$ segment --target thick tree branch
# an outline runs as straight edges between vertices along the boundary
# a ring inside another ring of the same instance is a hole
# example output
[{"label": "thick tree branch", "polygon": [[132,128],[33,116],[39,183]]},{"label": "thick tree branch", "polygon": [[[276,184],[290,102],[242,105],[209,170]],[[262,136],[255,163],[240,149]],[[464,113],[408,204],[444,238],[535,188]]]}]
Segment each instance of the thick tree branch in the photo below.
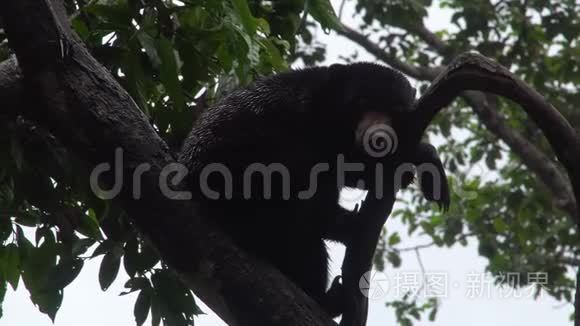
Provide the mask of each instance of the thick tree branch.
[{"label": "thick tree branch", "polygon": [[16,58],[14,57],[0,63],[0,96],[1,102],[5,109],[0,112],[0,118],[6,118],[15,117],[20,111],[21,107],[23,104],[22,77],[20,70],[17,65]]},{"label": "thick tree branch", "polygon": [[568,180],[544,153],[526,139],[519,133],[514,132],[505,122],[499,113],[497,105],[497,98],[493,95],[486,95],[480,92],[474,91],[465,91],[463,97],[467,103],[471,106],[482,122],[485,121],[485,125],[493,134],[506,143],[515,154],[517,154],[530,170],[534,172],[543,183],[549,187],[554,196],[556,206],[561,208],[571,216],[576,216],[577,212],[576,202],[571,192],[571,186]]},{"label": "thick tree branch", "polygon": [[[505,142],[526,164],[529,169],[535,172],[543,183],[550,188],[556,200],[556,205],[566,211],[571,216],[577,216],[577,205],[575,200],[571,193],[570,185],[567,179],[552,162],[550,158],[520,134],[516,132],[507,125],[498,113],[497,101],[494,96],[487,96],[479,92],[473,91],[465,91],[462,97],[468,102],[480,119],[492,133]],[[455,54],[440,38],[429,30],[422,23],[413,31],[419,36],[428,44],[435,48],[439,54],[446,58],[452,58]],[[525,14],[527,3],[525,0],[521,7],[524,27],[521,33],[526,33],[527,21]],[[522,39],[520,34],[516,47]]]},{"label": "thick tree branch", "polygon": [[[456,58],[440,76],[434,81],[426,92],[416,104],[416,116],[413,120],[421,130],[425,130],[436,114],[462,92],[466,90],[478,90],[497,94],[512,100],[520,105],[528,115],[543,132],[551,145],[558,158],[568,172],[577,202],[580,200],[580,138],[566,119],[538,93],[499,64],[475,53],[466,53]],[[577,222],[580,222],[580,218],[576,215]],[[410,131],[412,135],[416,135],[415,131]]]},{"label": "thick tree branch", "polygon": [[[464,92],[463,96],[489,130],[506,143],[552,192],[556,199],[556,204],[576,219],[576,223],[580,226],[580,214],[577,206],[580,201],[580,141],[573,127],[550,105],[536,92],[499,65],[484,62],[484,78],[480,78],[475,84],[462,84],[461,78],[455,78],[455,89],[441,90],[430,98],[430,103],[423,101],[430,96],[424,96],[419,104],[427,110],[438,110],[452,101],[463,90],[473,89],[493,92],[511,99],[524,107],[530,116],[542,130],[550,142],[559,160],[564,164],[573,187],[573,194],[570,193],[567,180],[548,156],[514,130],[509,128],[497,112],[497,105],[485,100],[486,96],[478,92]],[[343,35],[364,48],[379,59],[410,76],[420,80],[433,80],[437,73],[427,68],[415,67],[396,59],[360,33],[346,26],[339,34]],[[431,33],[418,34],[424,41],[432,46],[443,56],[448,58],[454,54],[447,50],[436,36]],[[577,278],[575,325],[580,326],[580,271]],[[431,91],[445,78],[449,78],[448,74],[442,73],[431,86]],[[464,74],[463,82],[473,82],[470,78],[479,79],[473,74]],[[461,66],[461,59],[445,71]],[[426,114],[424,123],[430,122],[434,115]],[[489,76],[499,72],[495,79]],[[492,95],[486,98],[493,99]]]},{"label": "thick tree branch", "polygon": [[[58,0],[3,0],[0,5],[0,14],[24,75],[24,86],[29,94],[24,114],[47,126],[72,151],[93,165],[105,162],[113,163],[115,149],[123,148],[122,190],[120,198],[135,224],[159,251],[162,257],[207,304],[231,325],[332,325],[333,323],[312,300],[274,269],[250,257],[236,248],[229,239],[212,224],[198,215],[194,203],[170,199],[160,190],[159,182],[162,169],[174,161],[165,144],[158,136],[130,97],[113,78],[88,52],[72,32],[66,20],[62,19],[62,7]],[[141,176],[141,200],[133,199],[133,171],[142,163],[149,163],[150,169]],[[11,88],[3,85],[2,91]],[[55,12],[61,19],[55,18]]]},{"label": "thick tree branch", "polygon": [[[416,104],[416,117],[412,122],[420,122],[419,127],[424,131],[437,113],[463,91],[468,90],[478,90],[497,94],[505,97],[517,103],[525,110],[527,114],[543,132],[555,152],[558,159],[566,169],[572,185],[576,203],[580,203],[580,137],[566,119],[538,93],[499,64],[490,60],[483,56],[472,53],[467,53],[456,58],[440,76],[434,81],[426,92]],[[575,311],[575,325],[580,326],[580,272],[578,272],[576,280]],[[574,218],[580,228],[580,217],[576,206]],[[411,131],[411,136],[417,135],[415,131]],[[564,191],[565,187],[559,190]]]},{"label": "thick tree branch", "polygon": [[[530,170],[534,172],[539,178],[550,190],[556,199],[556,205],[564,210],[572,216],[577,216],[577,205],[572,193],[569,192],[570,184],[551,159],[519,133],[508,126],[504,118],[499,115],[495,107],[485,100],[486,96],[480,92],[471,91],[462,93],[463,98],[469,103],[484,125],[500,139],[506,143],[513,152],[517,154]],[[424,81],[432,81],[444,70],[440,67],[434,68],[417,67],[401,61],[395,57],[390,55],[361,33],[348,27],[344,26],[344,31],[338,31],[338,33],[356,43],[379,59],[413,78]],[[431,37],[437,37],[434,33]]]},{"label": "thick tree branch", "polygon": [[[505,123],[503,118],[498,114],[497,99],[493,96],[474,91],[465,91],[462,98],[464,98],[488,129],[500,139],[504,141],[510,148],[515,153],[525,162],[527,167],[537,175],[542,182],[550,188],[556,200],[556,205],[564,210],[571,216],[577,216],[577,209],[575,200],[571,193],[571,188],[567,179],[552,162],[550,158],[539,149],[520,134],[516,132]],[[454,55],[452,50],[436,35],[429,30],[422,24],[413,31],[419,36],[428,44],[435,48],[439,54],[446,58],[452,58]],[[527,0],[521,6],[521,11],[523,22],[523,28],[521,33],[526,34],[527,20],[525,13],[527,5]],[[507,56],[509,60],[518,50],[513,50],[521,45],[522,35],[520,34],[515,45]],[[511,60],[505,61],[511,65]]]}]

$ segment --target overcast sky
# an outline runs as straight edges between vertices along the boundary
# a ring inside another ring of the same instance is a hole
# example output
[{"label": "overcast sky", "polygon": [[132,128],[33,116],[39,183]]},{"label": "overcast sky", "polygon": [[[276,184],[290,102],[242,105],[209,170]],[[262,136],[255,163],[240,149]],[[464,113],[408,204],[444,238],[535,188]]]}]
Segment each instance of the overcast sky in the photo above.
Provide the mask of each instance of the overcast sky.
[{"label": "overcast sky", "polygon": [[[431,294],[440,298],[441,304],[436,321],[432,323],[423,320],[416,325],[453,326],[526,325],[530,326],[559,325],[572,325],[567,316],[574,310],[570,305],[563,305],[545,296],[533,301],[528,290],[516,291],[494,287],[484,274],[485,260],[477,255],[477,243],[471,241],[468,246],[449,249],[426,249],[420,252],[426,273],[443,281],[443,288],[434,286]],[[57,315],[55,326],[75,326],[134,325],[133,310],[136,294],[119,296],[127,277],[122,268],[119,276],[107,292],[102,292],[98,284],[99,258],[87,262],[78,278],[66,289],[62,306]],[[379,275],[377,284],[386,291],[385,297],[378,295],[378,300],[371,300],[368,326],[396,325],[393,311],[383,305],[386,300],[398,297],[404,289],[416,289],[420,268],[414,252],[403,253],[403,267],[396,270],[389,268],[384,275]],[[21,281],[16,293],[9,288],[3,307],[5,316],[0,320],[0,326],[53,326],[49,318],[39,312],[32,304]],[[319,33],[320,38],[328,44],[328,63],[339,62],[339,56],[347,56],[357,48],[353,43],[334,34],[326,35]],[[434,7],[426,24],[433,30],[448,29],[450,14]],[[196,325],[207,326],[226,325],[202,305],[208,314],[196,319]],[[336,276],[341,266],[343,250],[334,245],[331,249],[332,259],[332,273]],[[404,236],[407,228],[396,220],[390,220],[387,225],[390,232],[398,231]],[[353,7],[347,5],[341,19],[355,28],[357,23],[352,20]],[[403,245],[410,246],[427,242],[427,239],[403,239]],[[373,61],[373,57],[360,48],[359,61]],[[339,0],[332,3],[338,8]]]}]

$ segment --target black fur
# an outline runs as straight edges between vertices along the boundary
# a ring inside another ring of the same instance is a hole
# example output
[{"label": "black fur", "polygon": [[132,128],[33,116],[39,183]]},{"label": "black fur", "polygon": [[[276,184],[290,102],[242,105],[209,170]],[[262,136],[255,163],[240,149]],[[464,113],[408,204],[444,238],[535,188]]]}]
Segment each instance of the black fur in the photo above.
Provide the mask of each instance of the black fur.
[{"label": "black fur", "polygon": [[[355,129],[363,113],[368,111],[385,112],[391,116],[396,127],[398,117],[411,109],[414,98],[414,90],[402,74],[386,67],[367,63],[336,65],[283,73],[259,80],[251,86],[234,91],[215,106],[202,113],[184,144],[179,160],[189,168],[191,185],[207,216],[213,217],[240,247],[275,266],[313,298],[323,305],[327,281],[327,251],[323,238],[345,241],[348,232],[336,231],[336,226],[341,224],[349,213],[337,204],[341,185],[337,185],[336,164],[338,154],[344,154],[346,162],[373,162],[355,143]],[[290,176],[289,198],[283,198],[282,177],[274,173],[271,198],[265,200],[262,179],[255,174],[252,179],[252,196],[248,199],[243,197],[244,171],[251,163],[279,163],[286,167]],[[223,197],[217,200],[207,199],[199,187],[199,177],[206,166],[212,163],[222,163],[231,171],[233,178],[233,198],[223,199],[225,191],[223,177],[215,172],[208,178],[210,187]],[[322,172],[317,177],[318,188],[314,196],[308,199],[298,199],[298,193],[309,188],[311,168],[318,163],[328,163],[331,172]],[[345,186],[355,187],[357,179],[364,178],[368,184],[374,180],[374,173],[352,174],[346,180]]]}]

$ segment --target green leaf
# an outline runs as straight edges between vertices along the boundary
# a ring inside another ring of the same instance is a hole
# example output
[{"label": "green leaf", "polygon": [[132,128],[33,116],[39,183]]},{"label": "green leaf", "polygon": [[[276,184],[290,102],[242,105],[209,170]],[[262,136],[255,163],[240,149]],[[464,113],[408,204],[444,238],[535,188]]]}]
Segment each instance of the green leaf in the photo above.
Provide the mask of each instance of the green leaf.
[{"label": "green leaf", "polygon": [[31,252],[34,248],[32,244],[25,236],[21,226],[17,226],[17,236],[16,234],[17,243],[19,250],[20,261],[26,260]]},{"label": "green leaf", "polygon": [[135,235],[125,243],[124,249],[124,253],[123,264],[126,272],[129,277],[134,277],[138,270],[138,259],[139,255],[138,248],[138,241]]},{"label": "green leaf", "polygon": [[141,290],[149,288],[151,288],[151,284],[149,280],[147,278],[143,277],[135,277],[130,279],[125,283],[124,287],[133,291],[137,290]]},{"label": "green leaf", "polygon": [[84,263],[82,259],[62,259],[49,273],[49,278],[50,282],[49,286],[55,290],[61,290],[74,281],[79,274],[83,267]]},{"label": "green leaf", "polygon": [[567,302],[572,302],[572,296],[570,291],[564,291],[563,293],[564,297]]},{"label": "green leaf", "polygon": [[[54,241],[54,237],[46,236],[41,246],[37,248],[30,245],[30,247],[24,251],[20,250],[22,265],[22,279],[30,294],[30,297],[33,303],[38,306],[39,311],[48,315],[53,321],[60,306],[62,301],[62,291],[54,288],[53,282],[50,278],[50,271],[56,266],[57,258],[57,245]],[[27,242],[23,240],[18,245],[28,246]],[[26,256],[23,260],[22,254],[26,252]]]},{"label": "green leaf", "polygon": [[401,239],[398,233],[394,232],[396,233],[391,234],[388,241],[389,245],[389,246],[393,246],[399,243],[400,243]]},{"label": "green leaf", "polygon": [[38,307],[41,312],[47,314],[54,324],[55,317],[61,305],[63,297],[62,291],[51,291],[49,292],[42,292],[35,295],[30,295],[33,301]]},{"label": "green leaf", "polygon": [[57,260],[57,246],[54,237],[47,236],[40,247],[35,247],[31,246],[27,251],[27,257],[22,258],[22,252],[20,249],[22,272],[22,277],[28,289],[34,288],[34,290],[44,289],[49,271],[56,266]]},{"label": "green leaf", "polygon": [[141,326],[147,318],[149,310],[151,306],[151,298],[150,291],[146,290],[142,290],[139,294],[135,303],[134,310],[134,315],[137,326]]},{"label": "green leaf", "polygon": [[413,309],[409,311],[409,314],[417,320],[419,321],[420,319],[420,315],[418,311],[416,310],[418,309]]},{"label": "green leaf", "polygon": [[160,75],[161,80],[169,96],[173,100],[173,105],[176,110],[181,111],[185,108],[185,99],[178,76],[179,70],[177,58],[172,44],[169,40],[162,36],[161,36],[157,43],[158,52],[161,60]]},{"label": "green leaf", "polygon": [[15,222],[23,226],[31,227],[35,227],[38,225],[40,217],[34,212],[18,212],[15,217]]},{"label": "green leaf", "polygon": [[495,219],[494,217],[493,223],[495,230],[499,233],[503,233],[507,231],[508,230],[508,226],[505,222],[502,217],[496,217]]},{"label": "green leaf", "polygon": [[6,283],[0,276],[0,319],[2,318],[3,314],[2,304],[4,300],[7,289]]},{"label": "green leaf", "polygon": [[137,38],[139,42],[143,48],[153,66],[157,69],[161,64],[161,60],[159,55],[155,46],[155,40],[147,32],[143,31],[139,31],[137,34]]},{"label": "green leaf", "polygon": [[83,40],[87,40],[90,35],[90,32],[86,24],[82,20],[77,18],[70,21],[73,28],[77,34]]},{"label": "green leaf", "polygon": [[139,260],[138,271],[143,272],[151,270],[160,260],[158,252],[150,245],[146,242],[141,241],[141,251],[139,255]]},{"label": "green leaf", "polygon": [[72,253],[74,256],[78,256],[84,254],[89,248],[95,244],[96,240],[94,239],[88,238],[84,238],[86,239],[75,239],[73,243],[72,249]]},{"label": "green leaf", "polygon": [[262,43],[264,44],[269,64],[275,69],[278,70],[286,70],[287,68],[287,64],[280,52],[279,50],[271,40],[266,40]]},{"label": "green leaf", "polygon": [[308,0],[306,3],[307,11],[314,19],[320,23],[323,29],[329,29],[342,30],[342,25],[335,13],[330,0]]},{"label": "green leaf", "polygon": [[436,305],[431,311],[428,316],[429,321],[434,321],[436,317],[438,311],[438,307]]},{"label": "green leaf", "polygon": [[12,233],[12,221],[9,217],[5,216],[0,216],[0,243],[4,242]]},{"label": "green leaf", "polygon": [[115,279],[119,271],[120,265],[120,256],[113,251],[109,251],[104,257],[101,263],[99,271],[99,283],[103,291],[106,291]]},{"label": "green leaf", "polygon": [[156,298],[152,296],[151,301],[151,326],[159,326],[161,321],[161,313],[159,305]]},{"label": "green leaf", "polygon": [[494,170],[497,168],[496,165],[496,156],[491,154],[492,153],[488,153],[488,154],[486,157],[485,162],[487,166],[490,170]]},{"label": "green leaf", "polygon": [[133,276],[138,273],[141,274],[150,270],[159,262],[159,256],[155,250],[144,242],[139,243],[139,239],[135,237],[127,241],[124,248],[125,256],[124,254],[123,262],[125,270],[129,276]]},{"label": "green leaf", "polygon": [[116,245],[114,241],[110,239],[105,239],[107,240],[102,241],[93,252],[91,256],[91,258],[98,257],[96,256],[103,255],[114,249]]},{"label": "green leaf", "polygon": [[79,223],[77,231],[86,236],[95,239],[101,239],[102,237],[98,220],[97,221],[96,215],[93,209],[89,209],[87,214],[81,215],[79,219]]},{"label": "green leaf", "polygon": [[402,261],[400,255],[392,251],[390,251],[387,255],[387,260],[396,268],[400,267]]},{"label": "green leaf", "polygon": [[54,234],[50,228],[48,227],[38,227],[40,228],[36,228],[35,237],[36,245],[38,246],[43,240],[46,241],[53,243],[55,242],[55,238]]},{"label": "green leaf", "polygon": [[190,325],[193,321],[193,316],[201,313],[200,308],[196,306],[195,300],[190,290],[167,270],[157,270],[155,274],[152,276],[152,280],[156,295],[157,298],[160,305],[161,313],[164,318],[174,322],[189,322]]},{"label": "green leaf", "polygon": [[234,9],[238,15],[244,28],[248,34],[253,35],[256,33],[256,23],[255,19],[252,14],[246,0],[232,0],[232,2]]},{"label": "green leaf", "polygon": [[96,15],[105,22],[107,23],[106,26],[110,28],[114,28],[118,30],[124,31],[129,29],[131,25],[131,18],[127,8],[126,1],[117,1],[113,4],[100,4],[104,1],[99,1],[99,3],[87,7],[88,11]]},{"label": "green leaf", "polygon": [[20,269],[21,271],[19,248],[14,244],[9,244],[4,248],[3,253],[2,261],[4,278],[12,287],[15,291],[17,288],[20,277]]}]

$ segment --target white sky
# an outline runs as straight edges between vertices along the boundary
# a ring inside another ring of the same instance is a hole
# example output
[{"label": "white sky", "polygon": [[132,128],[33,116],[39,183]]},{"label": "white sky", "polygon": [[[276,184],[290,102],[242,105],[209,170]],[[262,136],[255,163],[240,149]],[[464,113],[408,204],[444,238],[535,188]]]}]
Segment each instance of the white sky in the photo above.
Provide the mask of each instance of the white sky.
[{"label": "white sky", "polygon": [[[415,325],[453,326],[524,325],[532,326],[557,325],[572,325],[568,318],[573,309],[570,305],[562,305],[546,296],[534,301],[525,291],[515,292],[490,286],[487,291],[487,280],[477,282],[475,288],[473,282],[477,274],[481,276],[485,266],[485,260],[477,255],[477,244],[473,241],[466,247],[457,247],[450,249],[426,249],[421,252],[423,264],[428,274],[444,275],[448,285],[448,292],[441,296],[441,305],[435,322],[431,323],[423,320]],[[102,292],[98,284],[99,258],[87,262],[78,278],[66,289],[63,304],[57,315],[55,325],[60,326],[73,326],[134,325],[133,310],[136,294],[119,296],[127,277],[122,268],[119,276],[107,292]],[[49,318],[39,312],[32,304],[21,281],[16,293],[9,288],[3,307],[4,316],[0,321],[0,326],[49,326],[53,325]],[[406,278],[398,282],[414,288],[414,279],[420,269],[413,252],[403,253],[403,267],[395,270],[389,267],[386,273],[387,298],[393,299],[395,290],[387,284],[393,284],[398,277]],[[319,39],[328,45],[327,63],[339,62],[339,55],[348,56],[358,47],[349,41],[334,34],[326,35],[319,33]],[[391,309],[384,306],[386,299],[371,301],[368,326],[396,325],[394,313]],[[436,8],[431,11],[426,25],[434,30],[450,28],[448,12]],[[212,326],[225,325],[208,309],[204,307],[208,315],[197,318],[194,324],[202,326]],[[339,273],[343,252],[337,245],[330,248],[333,259],[331,269],[334,276]],[[343,21],[353,27],[358,26],[351,16],[354,11],[352,6],[347,5],[342,16]],[[402,235],[406,234],[406,227],[396,220],[390,220],[387,225],[390,232],[399,231]],[[427,239],[403,239],[402,244],[406,247],[427,242]],[[360,48],[358,61],[372,61],[375,59]],[[474,288],[483,289],[483,294],[475,297],[469,295]],[[333,5],[338,8],[340,1],[333,0]]]}]

